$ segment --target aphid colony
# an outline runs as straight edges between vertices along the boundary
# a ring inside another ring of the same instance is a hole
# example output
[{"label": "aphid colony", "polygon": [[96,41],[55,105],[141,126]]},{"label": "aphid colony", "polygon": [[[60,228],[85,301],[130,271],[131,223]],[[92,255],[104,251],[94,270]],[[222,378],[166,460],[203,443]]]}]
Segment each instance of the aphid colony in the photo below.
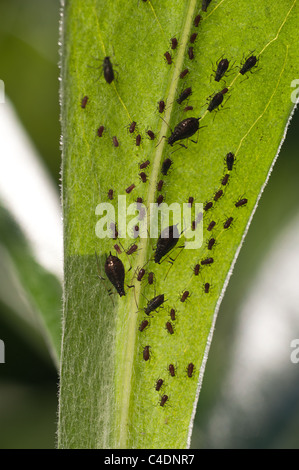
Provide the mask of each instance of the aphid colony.
[{"label": "aphid colony", "polygon": [[[168,255],[176,248],[181,235],[176,225],[172,225],[162,230],[156,244],[153,260],[157,267],[166,259],[172,264],[174,260]],[[125,281],[126,274],[124,265],[120,258],[110,253],[105,262],[105,273],[109,281],[120,298],[126,295],[126,287],[135,289],[134,285],[126,286]],[[182,147],[187,148],[181,141],[190,139],[193,143],[198,142],[191,139],[200,129],[199,125],[200,117],[189,117],[180,121],[171,132],[167,139],[167,144],[171,147],[176,144]],[[225,157],[225,172],[220,181],[221,186],[215,191],[210,200],[206,201],[203,208],[204,213],[213,210],[214,206],[223,196],[230,181],[235,162],[235,156],[232,152],[228,152]],[[148,318],[143,319],[138,328],[139,334],[146,335],[146,331],[150,328],[151,319],[161,308],[165,309],[164,305],[168,300],[163,292],[147,300],[147,304],[142,310]],[[215,263],[214,255],[210,256],[217,245],[217,238],[215,234],[209,238],[206,245],[209,255],[198,261],[192,268],[195,279],[201,276],[201,271]],[[207,111],[211,113],[216,110],[222,105],[225,96],[230,90],[225,87],[208,98]],[[214,74],[214,79],[217,83],[223,80],[230,66],[229,60],[223,57],[218,60]],[[137,283],[147,282],[147,286],[153,286],[157,273],[151,272],[147,273],[145,267],[139,267],[135,276]],[[116,78],[110,57],[105,57],[103,61],[103,76],[109,86]],[[230,215],[222,222],[211,220],[207,223],[206,230],[211,233],[215,227],[221,226],[224,231],[232,227],[234,222],[234,217]],[[168,310],[170,319],[165,322],[166,333],[171,337],[175,335],[177,315],[176,310],[173,306]],[[244,75],[255,67],[258,61],[257,57],[252,55],[246,59],[239,69],[239,74]],[[128,126],[128,134],[135,134],[135,145],[139,148],[142,144],[142,137],[138,130],[138,125],[136,121],[132,121]],[[141,183],[148,184],[148,175],[144,172],[150,165],[150,160],[148,158],[138,165],[141,171],[138,175]],[[191,45],[186,52],[190,61],[195,58],[194,45],[197,41],[198,33],[193,31],[189,39]],[[131,256],[138,250],[138,246],[135,242],[126,251],[116,243],[113,247],[119,256],[125,251],[127,256]],[[183,89],[176,100],[177,104],[180,105],[192,96],[192,86]],[[163,178],[167,177],[174,161],[167,157],[162,163],[160,170]],[[165,198],[161,192],[165,184],[164,179],[160,179],[156,184],[156,190],[160,193],[155,201],[160,205]],[[146,344],[142,351],[142,358],[145,363],[149,362],[153,353],[151,346]],[[193,293],[186,289],[180,293],[178,301],[186,305]],[[185,366],[185,374],[188,379],[192,378],[196,369],[195,365],[191,362]],[[158,378],[153,386],[158,393],[166,387],[165,378]],[[167,368],[168,376],[174,379],[177,375],[177,367],[173,364],[169,364]],[[248,199],[242,196],[233,204],[237,209],[247,205]],[[165,113],[166,103],[163,99],[157,102],[157,110],[159,114]],[[167,65],[171,66],[174,60],[171,52],[167,51],[164,54],[164,59]],[[179,43],[177,37],[172,37],[169,44],[172,51],[178,49]],[[209,294],[211,289],[211,283],[206,281],[202,284],[203,294]],[[163,407],[168,403],[169,395],[163,394],[160,397],[159,405]],[[191,224],[194,231],[203,218],[203,212]],[[104,125],[100,125],[95,134],[100,138],[104,136],[105,129]],[[129,195],[138,186],[133,182],[124,190]],[[202,11],[206,12],[212,0],[202,0]],[[193,21],[193,26],[198,29],[202,17],[198,14]],[[81,108],[85,109],[88,104],[89,96],[84,96],[81,100]],[[115,196],[114,188],[110,188],[107,193],[108,200],[113,200]],[[147,129],[146,133],[149,140],[154,140],[156,136],[152,130]],[[179,75],[179,79],[184,79],[189,73],[189,69],[185,68]],[[117,148],[120,144],[117,136],[112,136],[113,147]],[[116,225],[112,224],[114,241],[118,238]],[[195,199],[191,195],[188,199],[188,203],[191,208]],[[193,105],[184,107],[184,112],[193,111]],[[144,202],[139,196],[136,201],[140,206]],[[135,225],[136,238],[139,233],[139,226]],[[109,295],[113,295],[111,289],[108,289]],[[139,216],[142,221],[141,210]]]}]

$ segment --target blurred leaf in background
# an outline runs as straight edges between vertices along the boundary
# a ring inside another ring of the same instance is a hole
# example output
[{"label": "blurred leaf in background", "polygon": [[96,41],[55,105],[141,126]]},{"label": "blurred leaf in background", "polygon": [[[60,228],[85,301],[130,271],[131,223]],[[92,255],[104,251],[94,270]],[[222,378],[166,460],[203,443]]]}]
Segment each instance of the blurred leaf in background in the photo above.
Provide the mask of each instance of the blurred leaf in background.
[{"label": "blurred leaf in background", "polygon": [[[0,309],[0,338],[5,342],[5,364],[0,364],[0,417],[1,423],[0,448],[53,448],[55,444],[57,401],[57,373],[55,365],[46,345],[43,326],[40,321],[39,309],[48,309],[48,326],[56,331],[56,351],[60,346],[61,285],[55,274],[48,273],[38,259],[34,258],[30,236],[40,236],[27,223],[35,210],[32,206],[20,213],[21,205],[32,197],[44,207],[43,216],[44,233],[47,233],[47,224],[55,225],[56,236],[49,242],[57,245],[56,254],[62,245],[62,240],[57,239],[60,219],[59,196],[59,181],[60,161],[59,138],[60,132],[58,91],[59,87],[58,48],[59,0],[18,1],[0,0],[0,49],[1,59],[0,78],[5,84],[5,104],[0,104],[2,120],[2,137],[0,155],[2,186],[0,190],[1,199],[0,274],[1,282]],[[50,197],[55,214],[49,214],[49,200],[44,197],[48,190],[53,193]],[[26,131],[21,128],[10,105],[11,100]],[[42,186],[34,195],[32,182]],[[60,257],[55,264],[62,264],[62,252]],[[50,179],[43,169],[44,164],[49,172]],[[43,162],[38,162],[38,154],[42,156]],[[44,250],[49,249],[50,244],[44,244]],[[26,287],[19,284],[22,277]],[[14,132],[14,137],[8,136],[8,132]],[[24,223],[20,226],[19,215]],[[43,245],[43,240],[34,240]],[[25,136],[27,130],[30,140]],[[49,229],[49,236],[54,232]]]},{"label": "blurred leaf in background", "polygon": [[[263,266],[275,258],[274,252],[288,239],[285,231],[298,216],[298,133],[299,117],[298,112],[293,119],[288,135],[256,213],[240,255],[220,310],[204,378],[192,443],[193,448],[221,447],[238,448],[279,447],[298,447],[298,424],[299,407],[298,388],[298,365],[289,363],[289,341],[285,345],[281,360],[277,362],[277,372],[273,375],[273,364],[262,361],[264,374],[262,382],[257,381],[259,361],[244,360],[239,338],[243,338],[247,349],[252,351],[264,340],[271,345],[265,331],[272,332],[271,340],[274,346],[281,337],[280,331],[273,331],[270,315],[262,316],[259,326],[257,315],[252,314],[252,323],[257,329],[246,336],[251,313],[245,305],[253,305],[254,293],[264,296],[264,305],[271,300],[269,289],[259,290],[256,282],[263,286],[263,274],[268,272]],[[12,102],[23,124],[54,181],[59,195],[60,154],[59,145],[60,128],[58,92],[59,88],[58,51],[59,0],[0,0],[0,50],[1,58],[0,79],[4,81],[6,95]],[[14,295],[15,291],[12,283],[11,298],[15,297],[12,305],[0,299],[0,338],[6,341],[6,364],[0,364],[0,423],[0,448],[53,448],[55,444],[57,401],[57,372],[44,343],[35,336],[35,340],[28,341],[29,336],[24,335],[25,326],[16,329],[9,319],[14,317],[14,310],[25,309],[24,303]],[[298,317],[298,303],[294,315],[284,315],[283,306],[275,316],[280,315],[281,326],[285,322],[287,331],[292,324],[294,338],[299,336],[299,328],[294,320]],[[272,282],[285,285],[290,283],[282,268],[281,279],[275,278]],[[247,392],[237,387],[230,394],[230,387],[237,382],[249,384]],[[261,420],[250,420],[250,411],[263,410]],[[295,245],[289,248],[290,257],[299,247]],[[289,309],[288,290],[285,296],[285,309]],[[2,281],[9,281],[9,276],[2,272]],[[277,386],[280,376],[284,381],[284,387]],[[237,404],[234,395],[239,392],[240,396]]]}]

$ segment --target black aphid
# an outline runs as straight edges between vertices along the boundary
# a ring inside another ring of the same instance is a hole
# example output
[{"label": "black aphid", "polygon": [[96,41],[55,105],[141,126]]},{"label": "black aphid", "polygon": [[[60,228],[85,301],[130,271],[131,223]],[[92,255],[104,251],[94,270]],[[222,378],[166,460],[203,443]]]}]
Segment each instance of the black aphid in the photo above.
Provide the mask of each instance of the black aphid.
[{"label": "black aphid", "polygon": [[163,161],[161,170],[162,174],[166,176],[168,171],[170,168],[172,164],[172,160],[168,158]]},{"label": "black aphid", "polygon": [[210,100],[208,107],[208,111],[212,112],[214,110],[220,106],[222,104],[224,95],[225,94],[228,92],[228,88],[224,88],[223,90],[213,95],[211,99]]},{"label": "black aphid", "polygon": [[163,407],[167,401],[168,400],[168,396],[167,395],[163,395],[160,402],[160,406],[161,406]]},{"label": "black aphid", "polygon": [[102,137],[104,130],[105,129],[103,125],[101,125],[97,130],[97,135],[98,137]]},{"label": "black aphid", "polygon": [[189,363],[187,367],[187,374],[189,378],[191,378],[193,374],[194,369],[194,365],[193,363]]},{"label": "black aphid", "polygon": [[190,117],[181,121],[175,128],[171,135],[168,139],[168,144],[172,145],[176,142],[180,140],[186,139],[191,137],[198,131],[199,127],[199,119],[201,118]]},{"label": "black aphid", "polygon": [[160,260],[168,253],[174,248],[177,243],[180,236],[179,232],[176,225],[172,225],[163,229],[158,239],[154,258],[155,263],[160,263]]},{"label": "black aphid", "polygon": [[176,312],[174,308],[173,307],[170,311],[170,316],[173,322],[174,321],[176,320]]},{"label": "black aphid", "polygon": [[240,207],[246,205],[248,201],[248,199],[244,198],[241,199],[235,203],[235,207]]},{"label": "black aphid", "polygon": [[115,288],[120,297],[125,295],[124,287],[125,271],[124,266],[122,262],[118,257],[114,256],[110,254],[106,260],[105,265],[105,272],[109,280]]},{"label": "black aphid", "polygon": [[195,18],[193,23],[195,27],[198,27],[199,24],[202,18],[201,19],[201,15],[197,15]]},{"label": "black aphid", "polygon": [[81,108],[84,109],[85,109],[88,99],[88,96],[84,96],[82,99],[81,104]]},{"label": "black aphid", "polygon": [[156,310],[165,302],[164,298],[164,294],[161,294],[148,301],[147,305],[148,306],[144,308],[144,311],[146,315],[150,315],[150,313]]},{"label": "black aphid", "polygon": [[154,140],[155,139],[155,135],[153,131],[149,130],[148,129],[147,133],[151,140]]},{"label": "black aphid", "polygon": [[158,109],[159,113],[162,113],[165,109],[165,102],[162,100],[161,99],[158,103]]},{"label": "black aphid", "polygon": [[207,8],[211,2],[211,0],[202,0],[202,11],[206,12],[207,10]]},{"label": "black aphid", "polygon": [[228,229],[230,226],[233,220],[233,217],[229,217],[226,221],[223,226],[225,228],[223,229]]},{"label": "black aphid", "polygon": [[110,84],[111,84],[114,79],[114,73],[112,64],[110,60],[110,57],[105,57],[103,63],[103,69],[104,77],[107,83]]},{"label": "black aphid", "polygon": [[226,156],[226,162],[228,171],[232,171],[234,162],[235,161],[235,157],[233,153],[229,152]]},{"label": "black aphid", "polygon": [[172,64],[172,60],[171,55],[168,51],[166,52],[165,52],[164,56],[169,66],[170,65]]},{"label": "black aphid", "polygon": [[194,275],[198,276],[197,275],[199,274],[200,266],[199,264],[196,264],[193,269],[194,273]]},{"label": "black aphid", "polygon": [[187,68],[183,70],[180,74],[180,78],[182,79],[189,73],[189,69]]},{"label": "black aphid", "polygon": [[145,328],[149,325],[149,321],[147,320],[143,320],[140,325],[139,327],[139,331],[141,332],[144,331]]},{"label": "black aphid", "polygon": [[140,169],[144,169],[148,167],[147,166],[151,163],[149,162],[151,161],[147,160],[146,161],[140,164],[139,167]]},{"label": "black aphid", "polygon": [[150,357],[150,346],[145,346],[143,350],[143,359],[146,361],[148,361]]},{"label": "black aphid", "polygon": [[208,248],[210,251],[213,247],[216,241],[215,238],[211,238],[208,242]]},{"label": "black aphid", "polygon": [[226,174],[223,178],[221,182],[221,184],[225,186],[228,182],[229,178],[229,174]]},{"label": "black aphid", "polygon": [[194,58],[194,49],[191,45],[188,49],[188,56],[190,60],[193,60]]},{"label": "black aphid", "polygon": [[201,261],[201,265],[209,265],[213,263],[214,261],[214,259],[212,258],[208,258],[206,259]]},{"label": "black aphid", "polygon": [[229,63],[228,59],[223,59],[218,62],[217,67],[215,74],[215,81],[219,82],[221,80],[228,69],[229,65]]},{"label": "black aphid", "polygon": [[192,89],[193,88],[189,87],[185,89],[181,92],[181,93],[179,97],[176,101],[180,104],[189,97],[192,93]]},{"label": "black aphid", "polygon": [[211,221],[208,227],[207,228],[208,231],[210,231],[215,227],[216,223],[215,221]]},{"label": "black aphid", "polygon": [[190,38],[190,43],[194,43],[197,37],[198,33],[196,32],[192,33],[192,34]]},{"label": "black aphid", "polygon": [[239,73],[243,75],[253,68],[256,64],[258,60],[256,56],[250,56],[245,62],[241,68]]},{"label": "black aphid", "polygon": [[174,330],[172,325],[171,322],[167,321],[165,327],[166,325],[166,328],[170,334],[174,334]]},{"label": "black aphid", "polygon": [[136,122],[134,121],[133,120],[129,127],[129,131],[130,133],[134,133],[136,126]]},{"label": "black aphid", "polygon": [[148,284],[151,285],[153,284],[154,278],[154,273],[152,272],[151,271],[148,275]]},{"label": "black aphid", "polygon": [[155,385],[155,389],[156,391],[160,391],[160,390],[162,386],[164,381],[162,380],[164,379],[158,379]]},{"label": "black aphid", "polygon": [[137,278],[137,279],[140,283],[145,273],[145,270],[142,268],[141,268],[138,273]]},{"label": "black aphid", "polygon": [[185,302],[187,298],[188,298],[190,293],[188,292],[190,291],[184,291],[182,295],[180,300],[181,302]]},{"label": "black aphid", "polygon": [[173,37],[172,39],[171,37],[171,47],[174,51],[177,47],[178,43],[177,38]]}]

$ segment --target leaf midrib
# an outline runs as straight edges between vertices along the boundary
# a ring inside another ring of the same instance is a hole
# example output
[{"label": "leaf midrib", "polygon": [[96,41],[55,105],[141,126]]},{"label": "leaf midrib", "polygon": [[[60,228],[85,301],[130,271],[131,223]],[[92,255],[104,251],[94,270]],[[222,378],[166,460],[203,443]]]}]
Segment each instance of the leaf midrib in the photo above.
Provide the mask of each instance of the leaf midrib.
[{"label": "leaf midrib", "polygon": [[[178,77],[184,61],[186,49],[189,37],[197,2],[195,0],[191,0],[187,10],[186,19],[181,38],[181,45],[174,65],[172,74],[170,74],[170,83],[167,101],[168,105],[165,111],[165,118],[162,122],[158,140],[160,143],[155,149],[154,158],[152,164],[152,171],[149,180],[149,191],[145,206],[149,208],[151,203],[154,203],[154,199],[158,177],[161,166],[161,161],[166,141],[163,137],[166,135],[170,118],[175,100],[175,96],[177,88]],[[119,408],[120,412],[119,421],[119,426],[116,427],[120,432],[117,440],[119,448],[126,448],[127,444],[129,424],[130,404],[132,383],[133,367],[134,362],[137,327],[136,316],[131,314],[128,319],[127,326],[126,342],[124,346],[123,355],[123,363],[121,381],[123,385],[120,389],[120,397]],[[134,312],[135,300],[139,306],[141,291],[141,286],[139,282],[135,287],[134,292],[130,291],[128,295],[128,312]],[[137,261],[137,266],[144,266],[146,262],[146,257],[149,242],[148,238],[141,238],[139,254]],[[147,210],[147,221],[148,223],[150,214]]]}]

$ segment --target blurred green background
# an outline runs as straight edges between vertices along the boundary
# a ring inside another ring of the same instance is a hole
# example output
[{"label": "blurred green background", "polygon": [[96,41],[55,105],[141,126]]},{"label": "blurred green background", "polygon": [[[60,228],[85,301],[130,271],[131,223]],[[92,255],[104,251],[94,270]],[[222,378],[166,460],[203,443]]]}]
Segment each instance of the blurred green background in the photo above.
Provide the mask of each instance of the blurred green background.
[{"label": "blurred green background", "polygon": [[[44,161],[59,190],[60,160],[59,140],[60,136],[59,111],[58,29],[60,0],[0,0],[0,78],[4,81],[6,94],[14,105],[23,124]],[[217,399],[221,383],[229,366],[232,340],[236,334],[235,325],[240,305],[250,287],[250,281],[255,278],[264,259],[281,231],[297,212],[299,163],[298,154],[298,135],[299,115],[297,111],[292,121],[287,138],[255,216],[240,255],[219,313],[201,394],[192,443],[192,447],[197,448],[213,446],[203,436],[209,421],[209,413]],[[49,357],[31,346],[6,320],[9,310],[0,302],[0,337],[6,343],[6,364],[0,364],[0,448],[53,448],[55,444],[58,379],[56,371]],[[299,409],[299,394],[293,393],[292,406],[281,407],[263,429],[262,434],[240,435],[238,441],[229,443],[231,447],[255,448],[264,447],[298,447],[299,437],[298,425]],[[294,392],[298,390],[299,380],[299,364],[296,368],[298,379],[292,382]],[[294,338],[299,336],[294,331]]]}]

